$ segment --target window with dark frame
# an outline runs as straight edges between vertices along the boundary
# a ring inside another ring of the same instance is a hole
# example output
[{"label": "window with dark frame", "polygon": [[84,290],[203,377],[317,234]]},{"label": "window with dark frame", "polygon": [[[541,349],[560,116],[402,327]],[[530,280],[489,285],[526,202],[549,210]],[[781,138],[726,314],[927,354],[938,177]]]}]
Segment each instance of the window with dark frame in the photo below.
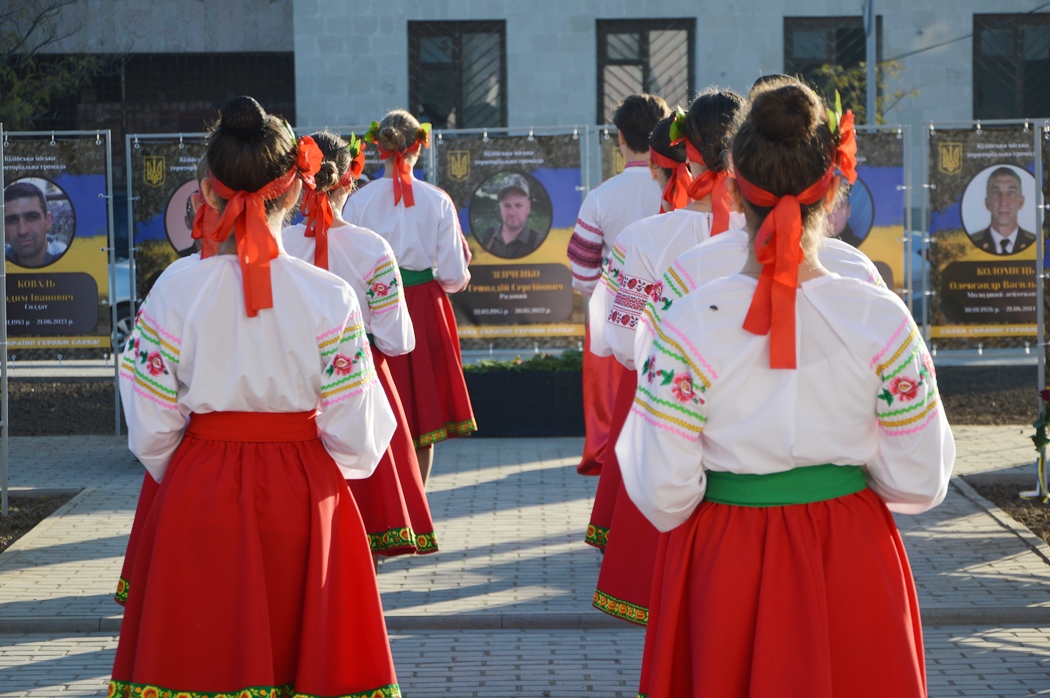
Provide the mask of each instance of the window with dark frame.
[{"label": "window with dark frame", "polygon": [[[784,74],[796,75],[815,85],[818,81],[813,78],[823,65],[837,65],[847,69],[854,68],[867,61],[867,40],[862,16],[809,17],[784,17]],[[878,60],[882,60],[882,15],[876,18],[876,55]]]},{"label": "window with dark frame", "polygon": [[649,92],[663,97],[669,105],[687,106],[695,81],[695,18],[677,19],[647,19],[597,20],[597,124],[611,123],[613,111],[624,98],[632,93]]},{"label": "window with dark frame", "polygon": [[1050,14],[975,14],[973,40],[973,119],[1008,119],[1050,116]]},{"label": "window with dark frame", "polygon": [[508,124],[506,90],[506,22],[490,21],[408,22],[409,54],[409,111],[422,121],[429,122],[436,128],[465,128],[504,127]]}]

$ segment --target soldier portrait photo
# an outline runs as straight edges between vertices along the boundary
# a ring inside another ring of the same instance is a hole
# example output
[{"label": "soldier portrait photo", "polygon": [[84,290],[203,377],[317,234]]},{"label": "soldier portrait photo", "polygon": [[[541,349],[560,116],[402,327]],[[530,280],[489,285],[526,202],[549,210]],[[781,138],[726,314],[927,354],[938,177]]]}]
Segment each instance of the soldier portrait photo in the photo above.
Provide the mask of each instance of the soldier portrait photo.
[{"label": "soldier portrait photo", "polygon": [[552,217],[550,198],[543,186],[535,177],[524,173],[512,172],[502,172],[494,175],[481,184],[470,200],[470,222],[471,228],[482,249],[504,259],[517,259],[532,253],[544,242],[550,229]]},{"label": "soldier portrait photo", "polygon": [[4,189],[5,258],[17,266],[28,268],[40,268],[49,266],[62,257],[69,248],[75,234],[75,216],[68,195],[53,182],[40,178],[23,178],[12,183]]},{"label": "soldier portrait photo", "polygon": [[1036,240],[1035,230],[1035,181],[1031,174],[1016,166],[999,165],[987,168],[978,173],[967,186],[961,203],[963,226],[971,242],[981,250],[994,255],[1012,255],[1031,247]]}]

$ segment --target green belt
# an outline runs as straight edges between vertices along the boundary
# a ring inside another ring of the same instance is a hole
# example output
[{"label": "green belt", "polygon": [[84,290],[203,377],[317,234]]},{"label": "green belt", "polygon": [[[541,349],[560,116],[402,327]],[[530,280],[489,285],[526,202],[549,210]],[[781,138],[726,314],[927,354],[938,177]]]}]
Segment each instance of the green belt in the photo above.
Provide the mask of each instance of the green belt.
[{"label": "green belt", "polygon": [[403,286],[415,286],[424,284],[434,279],[433,270],[428,268],[422,271],[417,271],[398,267],[403,281]]},{"label": "green belt", "polygon": [[374,336],[370,333],[366,333],[367,341],[368,339],[369,344],[374,346]]},{"label": "green belt", "polygon": [[787,471],[769,474],[744,474],[716,471],[707,471],[707,486],[705,500],[724,504],[753,507],[771,507],[811,503],[841,497],[861,491],[867,487],[865,474],[862,466],[841,466],[829,464],[793,468]]}]

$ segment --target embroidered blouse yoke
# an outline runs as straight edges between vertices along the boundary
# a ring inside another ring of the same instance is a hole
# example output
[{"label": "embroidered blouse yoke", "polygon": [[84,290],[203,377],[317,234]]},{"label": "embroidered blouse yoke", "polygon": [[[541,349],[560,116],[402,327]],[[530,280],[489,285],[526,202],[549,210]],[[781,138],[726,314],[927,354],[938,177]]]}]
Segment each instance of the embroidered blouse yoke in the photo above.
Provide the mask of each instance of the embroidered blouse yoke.
[{"label": "embroidered blouse yoke", "polygon": [[769,336],[751,334],[741,327],[758,281],[739,274],[708,283],[679,301],[663,316],[661,330],[639,372],[639,388],[617,447],[625,488],[640,510],[661,530],[669,530],[685,521],[704,497],[707,470],[764,475],[817,464],[865,465],[870,487],[897,513],[920,513],[943,501],[954,462],[955,444],[938,395],[933,362],[909,311],[894,293],[869,283],[832,274],[803,282],[796,297],[797,370],[769,368]]},{"label": "embroidered blouse yoke", "polygon": [[245,315],[240,266],[235,255],[220,255],[165,270],[139,312],[136,323],[120,360],[120,387],[129,429],[129,447],[156,480],[161,481],[172,454],[180,442],[190,414],[218,411],[274,412],[320,412],[315,421],[322,441],[347,480],[367,477],[373,471],[394,432],[394,416],[375,374],[358,305],[351,288],[335,275],[283,254],[270,262],[274,305],[251,318]]},{"label": "embroidered blouse yoke", "polygon": [[369,183],[349,197],[343,209],[343,217],[347,222],[373,230],[388,242],[394,253],[399,267],[415,271],[436,270],[436,279],[445,291],[451,293],[463,290],[469,282],[470,276],[464,250],[464,241],[455,207],[452,201],[444,191],[428,183],[413,179],[415,205],[407,208],[402,204],[395,204],[392,191],[393,179],[381,178]]},{"label": "embroidered blouse yoke", "polygon": [[[386,355],[395,356],[411,352],[415,346],[414,327],[404,298],[402,279],[391,246],[379,235],[368,229],[350,224],[328,229],[329,270],[350,284],[358,300],[366,332],[372,335],[375,346]],[[293,256],[313,264],[316,247],[316,238],[305,236],[305,225],[299,224],[283,229],[282,240],[286,251]]]}]

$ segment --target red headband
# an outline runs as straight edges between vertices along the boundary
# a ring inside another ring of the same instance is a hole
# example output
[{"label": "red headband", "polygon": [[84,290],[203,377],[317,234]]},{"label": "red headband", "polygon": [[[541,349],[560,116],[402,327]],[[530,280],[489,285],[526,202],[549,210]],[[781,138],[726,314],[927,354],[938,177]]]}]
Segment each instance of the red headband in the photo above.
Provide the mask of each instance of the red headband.
[{"label": "red headband", "polygon": [[[719,234],[728,230],[732,203],[727,184],[728,174],[726,170],[715,171],[709,168],[690,182],[687,190],[688,196],[694,200],[700,200],[711,194],[712,200],[713,223],[711,232],[712,236]],[[686,148],[687,160],[708,167],[702,155],[687,138]]]},{"label": "red headband", "polygon": [[221,233],[232,228],[236,239],[238,257],[242,271],[246,308],[249,317],[255,317],[259,310],[273,307],[272,288],[270,274],[270,261],[278,256],[279,248],[266,220],[265,201],[277,199],[289,191],[298,175],[308,187],[315,187],[313,176],[319,170],[323,157],[315,142],[309,136],[299,139],[297,161],[285,174],[268,183],[255,192],[238,191],[226,186],[211,172],[210,179],[216,194],[226,200],[225,208],[215,227],[205,233],[218,245],[222,245]]},{"label": "red headband", "polygon": [[801,244],[802,226],[800,205],[813,205],[824,197],[833,182],[836,168],[852,184],[856,179],[856,144],[853,113],[849,110],[838,119],[839,144],[832,164],[822,177],[799,194],[777,197],[749,182],[736,170],[734,175],[743,197],[756,206],[773,209],[766,217],[755,237],[754,244],[757,260],[764,266],[744,324],[744,329],[758,335],[770,334],[770,367],[795,369],[797,365],[795,346],[795,301],[798,284],[798,268],[804,256]]},{"label": "red headband", "polygon": [[191,235],[192,239],[201,241],[201,258],[205,259],[216,254],[219,247],[211,237],[205,235],[205,231],[210,230],[214,227],[218,219],[218,214],[203,198],[201,193],[197,192],[192,195],[199,204],[196,209]]},{"label": "red headband", "polygon": [[363,170],[365,159],[363,147],[352,160],[346,172],[335,185],[325,192],[318,192],[315,187],[308,187],[303,193],[301,209],[306,219],[305,237],[316,237],[314,265],[324,269],[329,269],[328,248],[328,231],[334,221],[334,214],[328,194],[349,187]]},{"label": "red headband", "polygon": [[651,162],[663,168],[672,170],[669,180],[664,189],[662,199],[670,204],[673,211],[687,206],[690,202],[688,188],[692,178],[687,163],[674,160],[659,153],[650,147],[649,152]]},{"label": "red headband", "polygon": [[834,170],[832,166],[819,180],[797,195],[776,196],[747,181],[737,170],[734,174],[742,196],[756,206],[773,209],[764,220],[755,237],[754,244],[757,259],[763,266],[755,293],[743,326],[745,330],[757,335],[770,334],[770,367],[795,369],[797,365],[795,347],[795,301],[798,283],[798,268],[804,257],[801,245],[802,225],[800,205],[809,205],[818,202],[827,192],[833,180]]},{"label": "red headband", "polygon": [[404,197],[405,207],[415,206],[411,175],[411,169],[404,156],[418,153],[421,147],[429,148],[429,131],[421,129],[414,143],[403,151],[388,151],[379,143],[378,136],[374,140],[377,146],[380,159],[384,161],[392,157],[394,159],[393,168],[394,201],[396,206]]}]

